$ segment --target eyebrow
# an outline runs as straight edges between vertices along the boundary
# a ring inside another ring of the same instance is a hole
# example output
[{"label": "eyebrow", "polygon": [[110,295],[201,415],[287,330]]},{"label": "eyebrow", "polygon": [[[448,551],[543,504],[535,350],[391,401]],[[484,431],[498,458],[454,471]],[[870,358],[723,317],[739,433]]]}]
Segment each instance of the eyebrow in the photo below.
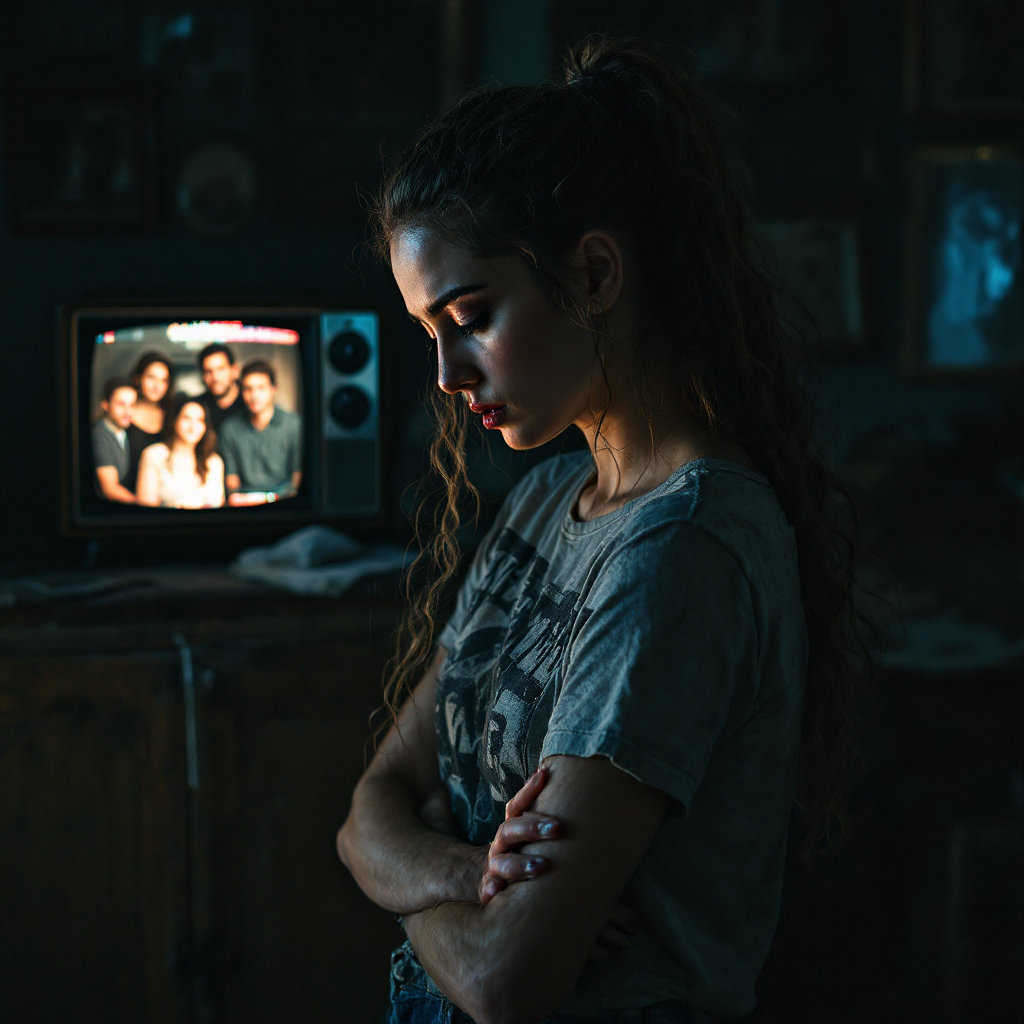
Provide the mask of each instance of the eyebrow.
[{"label": "eyebrow", "polygon": [[434,300],[426,309],[427,316],[434,316],[452,302],[465,295],[482,289],[486,286],[482,284],[473,284],[464,286],[457,286],[445,292]]}]

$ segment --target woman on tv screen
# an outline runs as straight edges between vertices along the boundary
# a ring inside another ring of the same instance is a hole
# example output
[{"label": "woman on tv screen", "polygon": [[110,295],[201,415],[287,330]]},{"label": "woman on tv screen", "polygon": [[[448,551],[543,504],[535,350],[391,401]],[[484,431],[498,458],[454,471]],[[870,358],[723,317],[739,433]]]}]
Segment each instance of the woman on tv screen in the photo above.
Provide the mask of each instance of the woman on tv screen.
[{"label": "woman on tv screen", "polygon": [[166,416],[173,399],[171,388],[172,366],[170,359],[161,353],[150,351],[140,357],[131,375],[137,390],[137,399],[132,411],[131,423],[127,431],[130,459],[129,477],[125,485],[130,489],[134,489],[140,457],[145,448],[160,441],[164,428]]},{"label": "woman on tv screen", "polygon": [[224,462],[215,451],[216,434],[207,424],[206,408],[202,402],[188,395],[180,394],[174,398],[163,434],[163,440],[144,449],[139,462],[136,496],[140,505],[180,508],[215,508],[224,505]]}]

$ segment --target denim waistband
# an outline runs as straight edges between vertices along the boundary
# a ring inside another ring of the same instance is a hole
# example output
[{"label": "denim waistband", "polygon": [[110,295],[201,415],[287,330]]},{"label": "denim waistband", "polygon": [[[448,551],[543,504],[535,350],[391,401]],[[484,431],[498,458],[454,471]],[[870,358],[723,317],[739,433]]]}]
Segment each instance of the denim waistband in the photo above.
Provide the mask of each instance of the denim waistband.
[{"label": "denim waistband", "polygon": [[[391,954],[391,991],[392,1003],[389,1024],[434,1024],[471,1024],[470,1018],[453,1006],[437,987],[419,962],[408,940]],[[599,1011],[584,1016],[560,1012],[545,1020],[542,1024],[707,1024],[708,1018],[703,1012],[690,1009],[675,1001],[669,1001],[642,1008]]]}]

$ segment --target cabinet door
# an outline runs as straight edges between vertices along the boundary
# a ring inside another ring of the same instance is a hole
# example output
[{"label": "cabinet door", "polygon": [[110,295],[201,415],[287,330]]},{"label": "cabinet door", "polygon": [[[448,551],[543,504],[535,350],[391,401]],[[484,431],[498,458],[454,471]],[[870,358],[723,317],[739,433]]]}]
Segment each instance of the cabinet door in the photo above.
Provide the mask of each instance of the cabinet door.
[{"label": "cabinet door", "polygon": [[361,893],[336,856],[335,833],[346,815],[351,792],[364,767],[369,715],[380,702],[386,640],[328,642],[267,641],[213,646],[195,651],[200,697],[200,747],[194,912],[200,1021],[280,1024],[283,1020],[377,1024],[387,999],[390,951],[404,938],[394,917],[378,909]]},{"label": "cabinet door", "polygon": [[148,656],[8,658],[0,662],[0,1018],[7,1024],[54,1021],[173,1022],[187,1020],[187,985],[178,979],[187,969],[182,953],[186,946],[185,779],[179,661],[172,651]]}]

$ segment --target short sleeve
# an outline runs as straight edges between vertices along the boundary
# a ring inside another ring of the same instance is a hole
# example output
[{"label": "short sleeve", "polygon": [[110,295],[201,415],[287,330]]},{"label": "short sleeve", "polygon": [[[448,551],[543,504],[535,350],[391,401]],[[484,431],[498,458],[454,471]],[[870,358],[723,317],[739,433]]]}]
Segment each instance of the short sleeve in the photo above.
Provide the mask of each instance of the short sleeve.
[{"label": "short sleeve", "polygon": [[291,474],[302,470],[302,419],[297,413],[294,417],[291,433],[288,462],[288,473]]},{"label": "short sleeve", "polygon": [[97,468],[112,466],[119,467],[122,456],[120,448],[116,439],[111,432],[100,425],[93,432],[94,463]]},{"label": "short sleeve", "polygon": [[658,525],[631,540],[608,559],[587,602],[586,617],[568,652],[562,684],[543,744],[541,758],[560,753],[584,757],[603,755],[639,780],[664,791],[687,810],[717,742],[734,710],[756,691],[757,639],[753,603],[746,577],[731,551],[689,521]]}]

